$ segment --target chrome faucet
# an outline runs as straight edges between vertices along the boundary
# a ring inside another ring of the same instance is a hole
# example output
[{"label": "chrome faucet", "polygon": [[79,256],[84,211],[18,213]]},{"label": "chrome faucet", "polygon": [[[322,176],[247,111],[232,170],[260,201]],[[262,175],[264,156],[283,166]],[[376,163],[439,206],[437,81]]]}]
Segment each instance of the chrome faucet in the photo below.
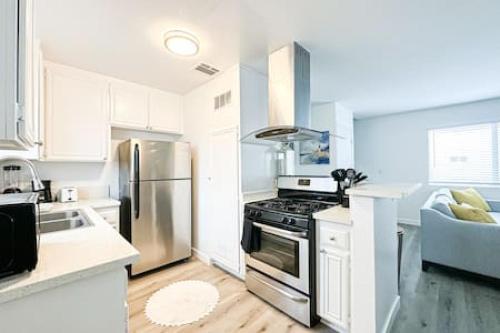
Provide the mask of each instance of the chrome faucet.
[{"label": "chrome faucet", "polygon": [[30,161],[26,159],[14,157],[6,157],[4,158],[0,158],[0,164],[7,163],[19,163],[19,162],[23,163],[27,166],[30,171],[32,182],[33,191],[36,192],[43,190],[44,188],[43,184],[41,180],[38,172],[34,164]]}]

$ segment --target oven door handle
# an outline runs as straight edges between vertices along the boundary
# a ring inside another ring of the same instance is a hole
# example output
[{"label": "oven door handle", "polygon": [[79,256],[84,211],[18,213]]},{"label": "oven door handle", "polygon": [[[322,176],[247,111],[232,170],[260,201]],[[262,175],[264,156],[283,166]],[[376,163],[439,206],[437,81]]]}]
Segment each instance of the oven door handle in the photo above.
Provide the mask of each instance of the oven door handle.
[{"label": "oven door handle", "polygon": [[261,223],[256,222],[252,222],[253,226],[260,228],[265,231],[279,236],[288,237],[293,237],[306,239],[308,235],[308,232],[304,231],[300,232],[295,232],[274,227],[266,225]]},{"label": "oven door handle", "polygon": [[302,303],[306,303],[308,300],[307,298],[297,297],[275,286],[270,283],[259,278],[256,275],[252,274],[254,279],[277,292],[290,299],[296,302]]}]

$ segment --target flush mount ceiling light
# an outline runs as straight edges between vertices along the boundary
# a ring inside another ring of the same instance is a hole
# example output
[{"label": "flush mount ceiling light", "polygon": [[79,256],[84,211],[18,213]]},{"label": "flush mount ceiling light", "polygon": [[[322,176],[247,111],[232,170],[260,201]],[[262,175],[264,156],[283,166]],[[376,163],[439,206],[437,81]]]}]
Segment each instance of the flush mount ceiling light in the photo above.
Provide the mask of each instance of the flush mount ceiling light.
[{"label": "flush mount ceiling light", "polygon": [[198,53],[199,49],[199,42],[197,38],[193,35],[184,31],[176,30],[167,32],[164,36],[164,44],[167,49],[171,52],[177,55],[184,56],[192,56]]}]

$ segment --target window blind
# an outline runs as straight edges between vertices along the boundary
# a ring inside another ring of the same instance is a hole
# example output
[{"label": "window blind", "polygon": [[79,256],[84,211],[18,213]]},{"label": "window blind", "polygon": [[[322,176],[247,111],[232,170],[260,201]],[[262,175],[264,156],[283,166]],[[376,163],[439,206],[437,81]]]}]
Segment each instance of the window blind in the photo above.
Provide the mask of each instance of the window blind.
[{"label": "window blind", "polygon": [[500,183],[499,166],[500,162],[499,145],[500,138],[499,123],[488,123],[484,124],[429,130],[429,181],[434,182],[490,183]]}]

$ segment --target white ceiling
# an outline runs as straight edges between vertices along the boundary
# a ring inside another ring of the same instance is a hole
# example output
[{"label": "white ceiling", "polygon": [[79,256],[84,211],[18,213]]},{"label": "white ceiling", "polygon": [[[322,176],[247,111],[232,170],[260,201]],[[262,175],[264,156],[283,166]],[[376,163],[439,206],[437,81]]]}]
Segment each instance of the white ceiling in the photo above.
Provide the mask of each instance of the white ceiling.
[{"label": "white ceiling", "polygon": [[[315,102],[335,100],[354,110],[357,118],[476,100],[500,96],[500,0],[313,0],[176,0],[36,0],[39,35],[47,58],[62,63],[171,91],[184,93],[208,80],[207,76],[192,69],[198,62],[206,62],[223,70],[239,62],[266,72],[266,55],[271,51],[295,39],[312,53],[312,97]],[[193,58],[180,58],[167,53],[162,44],[162,33],[174,29],[184,29],[196,35],[201,42],[201,52]]]}]

